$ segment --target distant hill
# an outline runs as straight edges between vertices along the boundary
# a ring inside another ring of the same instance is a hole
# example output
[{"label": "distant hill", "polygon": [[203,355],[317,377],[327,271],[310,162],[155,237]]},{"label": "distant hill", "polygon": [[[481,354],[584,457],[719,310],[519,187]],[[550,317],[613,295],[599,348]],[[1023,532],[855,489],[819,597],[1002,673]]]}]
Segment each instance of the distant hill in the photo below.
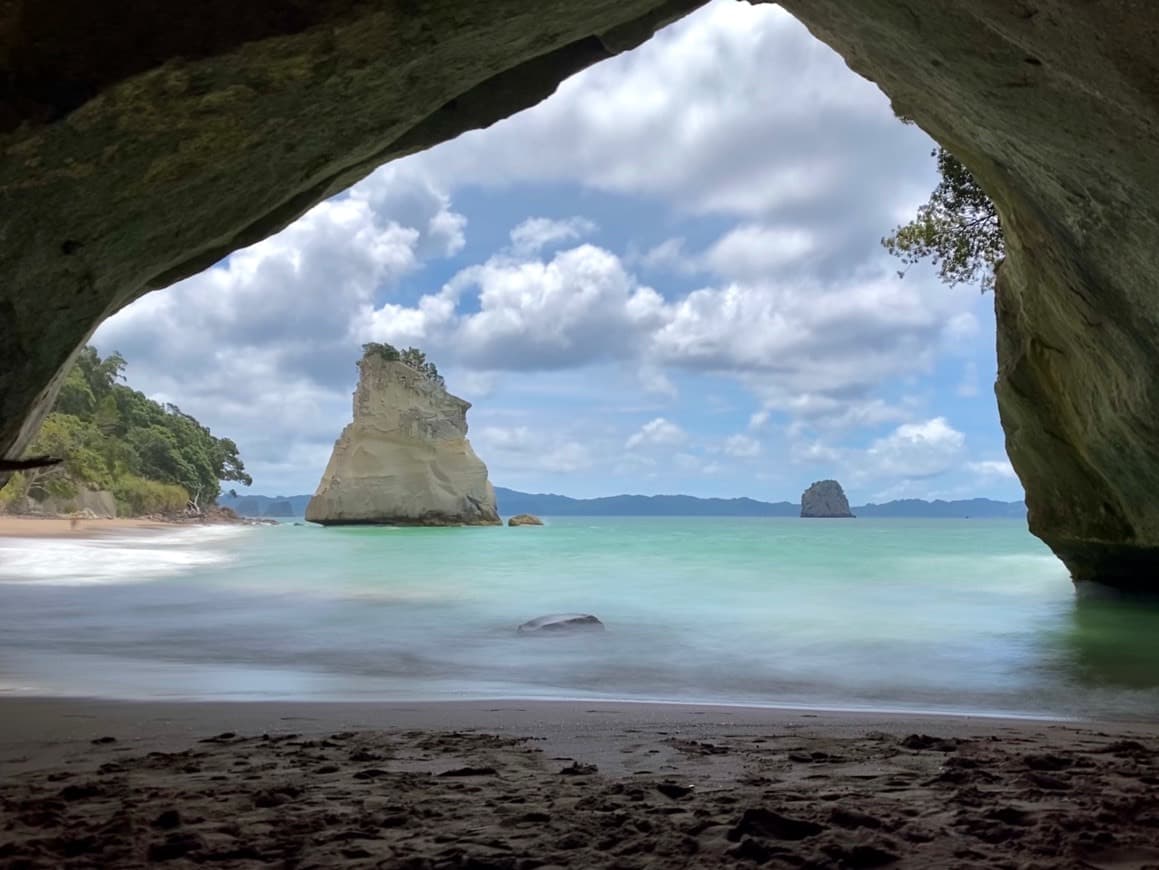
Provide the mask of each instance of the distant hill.
[{"label": "distant hill", "polygon": [[311,496],[307,495],[283,496],[272,497],[261,495],[243,495],[234,497],[226,493],[218,497],[218,504],[232,509],[242,516],[249,517],[299,517],[304,516],[306,506]]},{"label": "distant hill", "polygon": [[858,517],[897,518],[907,517],[912,518],[1025,518],[1027,509],[1024,502],[1003,502],[980,498],[975,499],[948,501],[940,500],[928,501],[916,499],[906,499],[893,501],[882,504],[869,504],[852,508],[853,512]]},{"label": "distant hill", "polygon": [[495,487],[500,512],[504,514],[527,513],[550,516],[751,516],[799,516],[800,506],[787,502],[768,503],[747,498],[722,499],[718,498],[700,498],[682,495],[660,495],[656,496],[622,495],[590,499],[578,499],[552,494],[529,494],[501,487]]},{"label": "distant hill", "polygon": [[[784,501],[771,503],[745,498],[727,499],[669,495],[652,496],[624,495],[591,499],[578,499],[552,494],[529,494],[496,486],[500,512],[504,514],[527,513],[549,516],[699,516],[796,517],[800,515],[800,504]],[[852,511],[858,517],[959,518],[1019,518],[1025,516],[1026,508],[1024,502],[1003,502],[986,499],[975,499],[955,501],[907,499],[880,504],[853,506]]]},{"label": "distant hill", "polygon": [[[578,499],[552,494],[530,494],[496,486],[499,509],[504,516],[525,513],[543,516],[663,516],[772,517],[798,517],[801,505],[784,501],[771,503],[747,498],[700,498],[682,495],[661,495],[657,496],[623,495],[590,499]],[[1003,502],[986,499],[975,499],[954,501],[906,499],[879,504],[856,505],[851,509],[858,518],[1023,518],[1027,510],[1023,502]],[[310,496],[304,495],[271,497],[258,495],[247,495],[234,498],[226,494],[218,499],[219,504],[232,508],[245,517],[303,516]]]}]

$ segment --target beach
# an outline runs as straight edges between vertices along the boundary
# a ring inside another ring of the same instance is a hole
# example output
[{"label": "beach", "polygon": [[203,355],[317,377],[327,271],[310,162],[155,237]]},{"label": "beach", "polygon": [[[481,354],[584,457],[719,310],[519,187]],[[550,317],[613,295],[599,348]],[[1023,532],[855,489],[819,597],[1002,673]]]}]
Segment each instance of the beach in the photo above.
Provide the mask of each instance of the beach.
[{"label": "beach", "polygon": [[244,703],[225,704],[0,698],[0,866],[9,867],[277,866],[537,868],[541,867],[1152,867],[1159,864],[1159,746],[1155,727],[1140,725],[653,704],[497,701],[388,704]]},{"label": "beach", "polygon": [[170,529],[176,524],[148,518],[87,518],[16,516],[0,514],[0,538],[78,538],[117,534],[128,534]]}]

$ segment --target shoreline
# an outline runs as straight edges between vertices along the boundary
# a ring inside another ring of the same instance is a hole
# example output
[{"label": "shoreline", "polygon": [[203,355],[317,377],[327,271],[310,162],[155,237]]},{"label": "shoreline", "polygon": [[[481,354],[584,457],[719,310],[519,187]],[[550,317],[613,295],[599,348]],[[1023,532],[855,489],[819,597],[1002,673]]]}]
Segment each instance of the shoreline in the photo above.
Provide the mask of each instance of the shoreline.
[{"label": "shoreline", "polygon": [[115,534],[145,534],[182,528],[191,528],[209,526],[246,526],[275,524],[241,518],[235,519],[201,519],[193,518],[169,519],[158,517],[77,518],[64,516],[8,515],[0,514],[0,539],[69,539],[82,540],[99,538]]},{"label": "shoreline", "polygon": [[407,703],[182,702],[0,697],[0,859],[24,866],[137,866],[162,860],[252,867],[283,866],[290,857],[313,866],[491,867],[517,869],[537,867],[959,867],[1152,866],[1159,861],[1159,796],[1159,724],[1063,722],[671,704],[573,701],[442,701]]},{"label": "shoreline", "polygon": [[0,538],[45,539],[81,539],[94,538],[120,532],[144,533],[169,529],[182,524],[149,518],[73,518],[61,516],[0,515]]},{"label": "shoreline", "polygon": [[193,695],[141,696],[85,695],[66,690],[54,693],[41,687],[0,684],[0,709],[10,701],[51,704],[80,704],[122,706],[150,706],[247,708],[258,711],[264,708],[300,707],[313,709],[392,710],[429,708],[457,712],[497,705],[520,705],[546,712],[571,708],[600,706],[639,712],[661,717],[666,711],[678,716],[694,710],[698,714],[749,715],[757,719],[796,715],[863,719],[882,718],[920,721],[941,719],[998,722],[1085,725],[1112,727],[1150,727],[1152,720],[1141,718],[1101,718],[1073,714],[992,710],[957,710],[879,706],[841,706],[836,703],[757,703],[744,701],[615,697],[487,695],[463,695],[459,697],[407,697],[361,698],[353,696],[275,697]]},{"label": "shoreline", "polygon": [[89,743],[112,735],[118,743],[150,748],[173,746],[215,735],[221,732],[319,735],[335,730],[382,731],[473,731],[529,738],[574,752],[576,740],[592,742],[588,749],[592,762],[607,764],[626,735],[648,729],[715,737],[740,731],[749,736],[788,728],[801,735],[850,737],[869,732],[902,736],[917,732],[949,739],[965,734],[988,739],[1004,735],[1090,732],[1156,741],[1159,758],[1159,722],[1015,717],[984,714],[926,713],[642,701],[495,699],[407,701],[287,701],[120,700],[72,696],[0,695],[0,781],[15,752],[22,763],[31,763],[44,753],[50,761],[61,746]]}]

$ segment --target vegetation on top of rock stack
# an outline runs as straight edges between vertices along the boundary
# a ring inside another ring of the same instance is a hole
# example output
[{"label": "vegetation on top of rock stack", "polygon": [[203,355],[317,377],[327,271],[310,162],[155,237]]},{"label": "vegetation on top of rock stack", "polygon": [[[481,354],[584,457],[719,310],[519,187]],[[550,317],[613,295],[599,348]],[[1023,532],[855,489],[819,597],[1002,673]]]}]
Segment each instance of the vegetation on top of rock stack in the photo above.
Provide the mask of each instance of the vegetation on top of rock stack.
[{"label": "vegetation on top of rock stack", "polygon": [[400,350],[388,343],[368,342],[363,345],[363,358],[376,356],[388,361],[397,361],[405,364],[423,374],[429,379],[440,386],[445,387],[445,380],[439,373],[434,363],[428,361],[424,352],[414,347],[410,347]]},{"label": "vegetation on top of rock stack", "polygon": [[102,358],[93,347],[85,347],[67,374],[52,411],[46,419],[26,455],[61,458],[60,464],[16,473],[0,491],[0,509],[11,507],[25,499],[70,499],[83,489],[112,491],[120,513],[127,515],[176,512],[192,503],[200,510],[212,505],[220,493],[222,481],[235,481],[248,485],[252,483],[232,439],[215,437],[206,427],[174,405],[159,403],[122,383],[125,360],[118,352]]},{"label": "vegetation on top of rock stack", "polygon": [[983,291],[994,289],[995,269],[1005,252],[1003,232],[996,207],[969,170],[945,148],[938,147],[933,152],[941,178],[926,204],[920,207],[914,220],[895,229],[892,234],[882,239],[883,246],[909,266],[928,258],[937,266],[940,278],[951,286],[961,283],[977,283]]}]

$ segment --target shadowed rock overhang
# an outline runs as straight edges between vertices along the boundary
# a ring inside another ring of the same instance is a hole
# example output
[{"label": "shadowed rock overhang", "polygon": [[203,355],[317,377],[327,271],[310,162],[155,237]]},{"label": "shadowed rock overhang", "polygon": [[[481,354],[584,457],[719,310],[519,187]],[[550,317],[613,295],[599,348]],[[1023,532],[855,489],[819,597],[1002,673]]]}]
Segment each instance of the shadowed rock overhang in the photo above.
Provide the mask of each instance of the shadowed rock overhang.
[{"label": "shadowed rock overhang", "polygon": [[[9,0],[0,3],[0,264],[0,456],[18,456],[53,396],[57,374],[101,320],[149,290],[164,287],[279,229],[313,204],[351,185],[382,163],[501,119],[548,96],[560,81],[581,68],[637,45],[699,2],[518,0],[464,3],[453,0],[264,0],[179,4],[163,0]],[[898,112],[913,119],[966,163],[999,205],[1009,254],[998,275],[998,401],[1011,459],[1027,491],[1031,528],[1061,556],[1077,577],[1154,590],[1159,583],[1159,402],[1159,5],[1129,0],[786,0],[782,4],[891,97]]]}]

